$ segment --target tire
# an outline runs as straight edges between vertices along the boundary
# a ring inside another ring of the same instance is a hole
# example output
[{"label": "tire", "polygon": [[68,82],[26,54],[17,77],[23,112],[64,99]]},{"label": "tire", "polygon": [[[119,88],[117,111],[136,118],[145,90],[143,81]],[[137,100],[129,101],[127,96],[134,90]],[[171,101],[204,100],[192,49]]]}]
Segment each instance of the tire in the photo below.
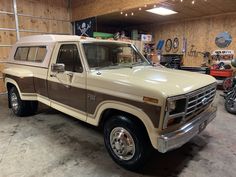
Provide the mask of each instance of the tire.
[{"label": "tire", "polygon": [[38,103],[39,102],[33,101],[25,101],[21,100],[20,95],[19,97],[18,89],[17,91],[16,87],[12,87],[9,92],[9,99],[10,107],[11,107],[14,114],[21,117],[24,116],[28,116],[33,114],[37,111]]},{"label": "tire", "polygon": [[[145,129],[138,123],[127,117],[128,116],[115,115],[110,118],[106,123],[105,121],[104,130],[104,140],[106,148],[113,160],[119,165],[129,170],[135,171],[143,165],[147,159],[151,151],[151,144]],[[129,144],[134,146],[128,146],[128,144]]]},{"label": "tire", "polygon": [[232,95],[227,96],[225,103],[225,108],[227,111],[228,112],[232,114],[236,114],[236,99],[235,95],[236,97],[235,93],[230,94]]}]

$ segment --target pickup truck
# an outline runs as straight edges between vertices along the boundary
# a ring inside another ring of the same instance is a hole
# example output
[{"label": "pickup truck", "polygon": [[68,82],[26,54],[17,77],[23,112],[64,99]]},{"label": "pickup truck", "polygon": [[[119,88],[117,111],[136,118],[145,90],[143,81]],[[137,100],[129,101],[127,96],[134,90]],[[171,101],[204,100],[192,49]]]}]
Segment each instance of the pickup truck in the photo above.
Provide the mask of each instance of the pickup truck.
[{"label": "pickup truck", "polygon": [[163,153],[180,147],[202,131],[216,116],[217,109],[213,104],[216,92],[216,80],[211,76],[183,71],[172,70],[161,66],[154,66],[139,52],[135,46],[128,42],[95,39],[69,35],[35,35],[21,38],[12,48],[7,65],[3,72],[5,85],[8,92],[9,108],[18,116],[24,116],[36,113],[38,101],[71,116],[103,129],[105,147],[115,162],[124,167],[131,170],[139,168],[145,161],[153,148]]}]

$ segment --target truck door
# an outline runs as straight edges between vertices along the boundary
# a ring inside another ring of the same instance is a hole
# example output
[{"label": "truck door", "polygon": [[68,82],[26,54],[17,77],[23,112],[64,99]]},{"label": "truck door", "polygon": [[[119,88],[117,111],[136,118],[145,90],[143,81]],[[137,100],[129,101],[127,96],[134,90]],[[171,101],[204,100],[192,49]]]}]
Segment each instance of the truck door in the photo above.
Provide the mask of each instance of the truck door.
[{"label": "truck door", "polygon": [[86,79],[86,73],[82,64],[80,56],[80,52],[78,47],[78,43],[61,43],[56,46],[54,51],[55,51],[52,57],[51,65],[58,64],[64,64],[65,68],[65,72],[56,72],[52,70],[52,66],[49,70],[48,81],[48,91],[49,97],[51,101],[51,107],[52,107],[65,113],[84,121],[86,120]]}]

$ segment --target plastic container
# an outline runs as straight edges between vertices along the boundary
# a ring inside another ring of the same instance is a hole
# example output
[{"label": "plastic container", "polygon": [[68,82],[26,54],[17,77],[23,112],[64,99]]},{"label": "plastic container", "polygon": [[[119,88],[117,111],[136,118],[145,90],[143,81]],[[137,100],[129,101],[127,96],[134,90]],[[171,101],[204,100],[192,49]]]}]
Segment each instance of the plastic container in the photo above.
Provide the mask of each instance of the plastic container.
[{"label": "plastic container", "polygon": [[216,69],[212,69],[210,70],[210,74],[211,76],[220,77],[232,77],[233,75],[233,70],[231,69],[220,70]]}]

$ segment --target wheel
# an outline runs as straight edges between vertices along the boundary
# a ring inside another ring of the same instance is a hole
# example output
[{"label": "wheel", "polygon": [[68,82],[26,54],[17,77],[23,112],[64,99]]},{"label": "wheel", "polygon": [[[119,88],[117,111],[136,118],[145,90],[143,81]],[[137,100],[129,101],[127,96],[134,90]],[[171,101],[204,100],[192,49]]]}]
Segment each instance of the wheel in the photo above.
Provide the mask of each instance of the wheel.
[{"label": "wheel", "polygon": [[236,94],[234,93],[233,93],[227,97],[225,103],[225,108],[227,111],[228,112],[232,114],[236,114]]},{"label": "wheel", "polygon": [[135,121],[124,116],[118,115],[112,117],[105,123],[104,128],[104,140],[106,148],[113,160],[119,165],[129,170],[137,170],[140,166],[144,164],[147,158],[151,151],[151,145],[147,135],[146,130]]},{"label": "wheel", "polygon": [[21,99],[17,90],[16,87],[12,87],[9,92],[9,99],[10,107],[11,107],[14,114],[18,116],[26,116],[34,114],[36,112],[38,105],[39,104],[35,101],[25,101],[21,100]]}]

